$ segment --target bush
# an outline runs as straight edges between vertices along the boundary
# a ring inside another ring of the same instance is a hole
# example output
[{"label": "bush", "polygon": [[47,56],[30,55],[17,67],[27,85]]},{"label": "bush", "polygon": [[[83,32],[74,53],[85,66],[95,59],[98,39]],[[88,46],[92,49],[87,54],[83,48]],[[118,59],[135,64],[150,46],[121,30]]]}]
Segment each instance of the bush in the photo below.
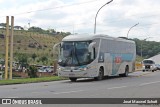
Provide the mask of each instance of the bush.
[{"label": "bush", "polygon": [[28,75],[30,78],[34,78],[38,77],[36,73],[37,72],[37,68],[34,66],[30,66],[28,71]]},{"label": "bush", "polygon": [[17,43],[21,43],[21,40],[18,40]]},{"label": "bush", "polygon": [[32,59],[35,60],[37,56],[35,53],[33,54],[32,55]]}]

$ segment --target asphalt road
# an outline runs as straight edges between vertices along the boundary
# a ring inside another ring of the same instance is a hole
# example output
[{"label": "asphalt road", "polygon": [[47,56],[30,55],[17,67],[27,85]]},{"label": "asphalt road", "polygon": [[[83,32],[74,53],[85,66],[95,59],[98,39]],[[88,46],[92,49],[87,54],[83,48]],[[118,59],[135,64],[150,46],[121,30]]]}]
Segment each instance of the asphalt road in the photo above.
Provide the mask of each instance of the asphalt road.
[{"label": "asphalt road", "polygon": [[[8,85],[0,86],[0,98],[160,98],[160,71],[154,72],[143,72],[139,71],[137,72],[132,73],[127,77],[110,77],[105,79],[101,81],[96,81],[92,79],[81,79],[76,82],[70,82],[69,80],[50,82],[36,83],[24,84],[12,85]],[[75,105],[71,104],[73,105],[64,105],[62,106],[69,107],[76,107],[74,106],[80,107],[84,107],[84,105]],[[106,105],[87,105],[85,106],[91,107],[96,106],[94,107],[99,107],[103,106],[106,107]],[[119,107],[129,106],[125,105],[121,104],[122,105],[110,105],[113,106]],[[63,105],[55,105],[54,106],[60,107]],[[48,105],[45,107],[47,107],[52,105]],[[131,106],[129,107],[134,106],[136,105],[130,105]],[[152,106],[147,106],[149,107],[153,106],[151,105]]]}]

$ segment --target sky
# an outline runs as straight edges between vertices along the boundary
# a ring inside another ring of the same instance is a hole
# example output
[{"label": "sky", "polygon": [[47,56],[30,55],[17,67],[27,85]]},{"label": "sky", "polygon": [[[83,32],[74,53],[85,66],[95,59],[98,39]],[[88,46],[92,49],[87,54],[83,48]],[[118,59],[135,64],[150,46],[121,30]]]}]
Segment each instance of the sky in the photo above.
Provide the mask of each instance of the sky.
[{"label": "sky", "polygon": [[[100,7],[106,3],[111,0],[0,0],[0,23],[5,23],[6,16],[14,16],[15,20],[15,26],[21,26],[27,28],[34,26],[43,28],[44,29],[55,29],[56,31],[71,32],[72,34],[76,33],[81,34],[85,33],[90,34],[94,34],[94,29],[95,17],[97,12]],[[102,8],[99,12],[97,16],[96,34],[106,34],[110,36],[117,37],[127,37],[127,32],[129,38],[137,38],[143,40],[145,39],[149,41],[156,41],[160,42],[160,0],[114,0],[109,4],[108,4]],[[138,23],[139,23],[136,27],[131,27]]]}]

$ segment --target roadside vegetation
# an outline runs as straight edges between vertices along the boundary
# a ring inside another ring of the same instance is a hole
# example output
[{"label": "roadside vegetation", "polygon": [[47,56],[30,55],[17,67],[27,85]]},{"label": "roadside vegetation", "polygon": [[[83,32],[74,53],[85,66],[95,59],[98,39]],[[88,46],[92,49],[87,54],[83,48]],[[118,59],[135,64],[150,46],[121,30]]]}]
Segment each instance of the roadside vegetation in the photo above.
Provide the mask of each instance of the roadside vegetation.
[{"label": "roadside vegetation", "polygon": [[149,58],[154,56],[160,54],[160,42],[151,41],[141,40],[140,40],[136,38],[134,39],[130,39],[134,41],[135,41],[136,45],[137,54],[138,56],[142,56],[142,58]]},{"label": "roadside vegetation", "polygon": [[0,85],[6,85],[15,84],[19,84],[32,83],[45,82],[56,81],[60,80],[64,80],[67,78],[64,78],[56,76],[51,76],[53,77],[49,77],[35,78],[27,78],[19,79],[5,80],[0,80]]}]

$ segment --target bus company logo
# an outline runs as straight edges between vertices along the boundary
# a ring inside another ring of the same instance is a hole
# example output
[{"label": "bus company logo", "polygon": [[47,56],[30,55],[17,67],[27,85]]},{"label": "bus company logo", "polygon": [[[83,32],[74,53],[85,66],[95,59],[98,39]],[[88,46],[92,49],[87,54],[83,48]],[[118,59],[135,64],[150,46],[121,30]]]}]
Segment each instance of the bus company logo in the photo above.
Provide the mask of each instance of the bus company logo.
[{"label": "bus company logo", "polygon": [[2,104],[11,104],[11,99],[2,99]]},{"label": "bus company logo", "polygon": [[122,60],[121,57],[117,56],[119,57],[115,57],[115,63],[121,63]]}]

